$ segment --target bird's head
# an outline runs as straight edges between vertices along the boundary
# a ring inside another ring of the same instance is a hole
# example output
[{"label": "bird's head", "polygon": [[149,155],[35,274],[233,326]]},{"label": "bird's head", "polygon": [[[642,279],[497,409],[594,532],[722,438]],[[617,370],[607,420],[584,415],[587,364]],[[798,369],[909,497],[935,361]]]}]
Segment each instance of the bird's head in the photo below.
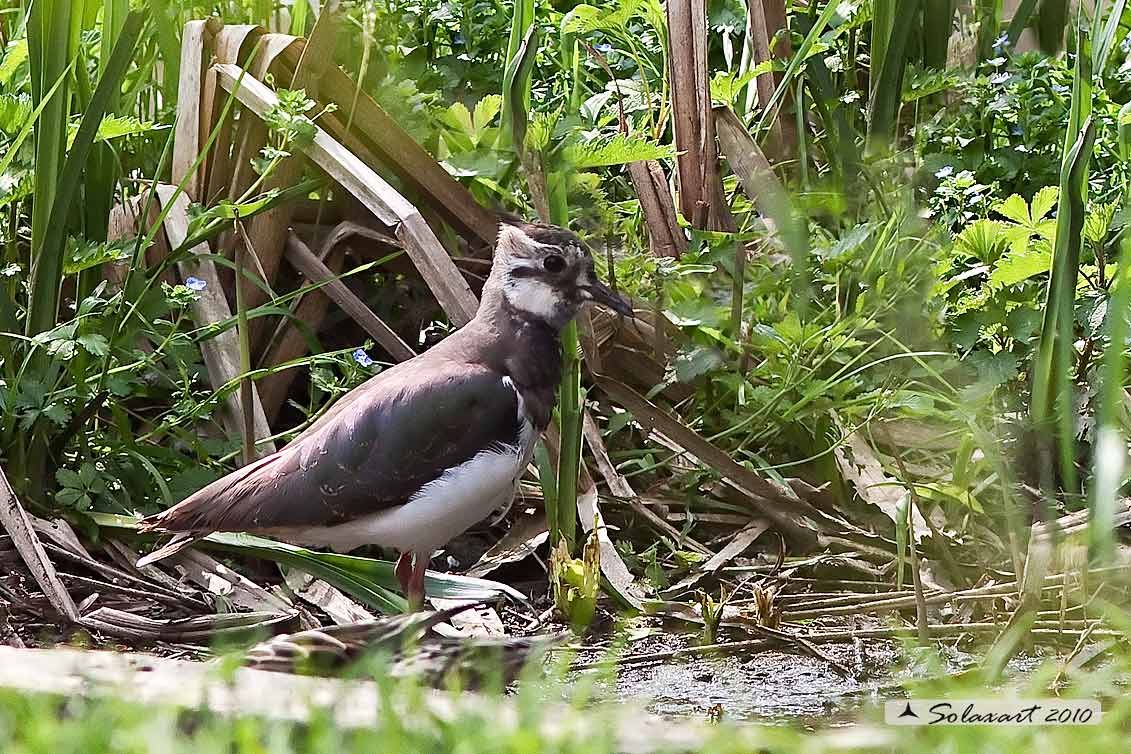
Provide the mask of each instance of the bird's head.
[{"label": "bird's head", "polygon": [[619,314],[631,316],[632,310],[630,303],[603,283],[596,275],[592,256],[586,244],[572,232],[547,224],[503,222],[500,226],[494,255],[492,275],[507,305],[521,315],[542,321],[557,329],[564,327],[588,301],[602,304]]}]

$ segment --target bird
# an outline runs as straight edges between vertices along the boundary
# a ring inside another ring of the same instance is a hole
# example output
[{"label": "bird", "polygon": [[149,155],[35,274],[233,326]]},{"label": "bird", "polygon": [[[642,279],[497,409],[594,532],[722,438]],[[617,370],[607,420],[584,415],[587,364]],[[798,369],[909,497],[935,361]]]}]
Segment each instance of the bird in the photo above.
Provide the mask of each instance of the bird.
[{"label": "bird", "polygon": [[507,510],[540,435],[550,423],[562,371],[561,332],[586,304],[599,303],[621,316],[633,316],[631,303],[598,279],[590,247],[572,231],[552,225],[505,218],[500,222],[489,275],[474,319],[431,348],[385,370],[347,393],[286,446],[207,485],[167,510],[140,520],[139,531],[175,535],[169,543],[137,561],[144,566],[168,557],[212,532],[240,532],[271,536],[293,544],[347,552],[369,544],[398,550],[395,572],[412,610],[424,604],[424,574],[433,553],[480,521]]}]

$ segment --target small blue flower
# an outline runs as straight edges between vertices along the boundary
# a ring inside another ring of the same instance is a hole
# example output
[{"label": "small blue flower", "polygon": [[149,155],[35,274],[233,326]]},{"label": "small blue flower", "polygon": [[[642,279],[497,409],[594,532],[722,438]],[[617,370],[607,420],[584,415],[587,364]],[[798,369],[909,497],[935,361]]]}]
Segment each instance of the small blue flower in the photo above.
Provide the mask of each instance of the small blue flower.
[{"label": "small blue flower", "polygon": [[464,44],[465,40],[464,36],[459,33],[455,33],[452,38],[452,42],[455,44]]},{"label": "small blue flower", "polygon": [[993,45],[994,49],[999,52],[1009,47],[1009,38],[1008,33],[1004,33],[994,40]]},{"label": "small blue flower", "polygon": [[595,45],[595,49],[603,54],[606,54],[612,51],[613,47],[610,43],[600,43]]},{"label": "small blue flower", "polygon": [[934,174],[936,178],[940,179],[944,179],[952,175],[954,171],[953,166],[947,165],[940,169]]},{"label": "small blue flower", "polygon": [[1054,84],[1051,88],[1055,93],[1063,95],[1070,92],[1070,88],[1066,85]]},{"label": "small blue flower", "polygon": [[359,348],[354,351],[352,356],[356,363],[357,363],[364,368],[372,367],[376,362],[368,355],[364,349]]},{"label": "small blue flower", "polygon": [[199,292],[207,288],[207,281],[190,275],[184,282],[185,286],[191,290]]},{"label": "small blue flower", "polygon": [[999,72],[1001,73],[994,74],[989,80],[991,84],[998,85],[1005,83],[1011,78],[1010,74],[1005,72]]}]

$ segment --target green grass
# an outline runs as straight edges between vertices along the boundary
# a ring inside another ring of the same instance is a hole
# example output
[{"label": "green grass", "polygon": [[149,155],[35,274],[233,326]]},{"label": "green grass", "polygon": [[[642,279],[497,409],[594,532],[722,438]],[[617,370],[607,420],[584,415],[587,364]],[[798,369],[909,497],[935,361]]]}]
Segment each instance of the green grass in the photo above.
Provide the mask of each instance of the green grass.
[{"label": "green grass", "polygon": [[[618,718],[628,713],[614,705],[575,701],[569,713],[547,702],[562,698],[562,686],[536,682],[505,698],[492,694],[444,719],[421,713],[420,689],[407,682],[379,684],[405,714],[382,712],[378,728],[344,731],[322,715],[303,725],[247,718],[234,719],[105,699],[57,698],[0,692],[0,735],[6,754],[74,754],[154,752],[209,754],[288,754],[292,752],[320,752],[402,754],[410,752],[458,752],[462,754],[525,754],[563,752],[574,754],[612,754]],[[1087,751],[1127,752],[1127,731],[1131,723],[1131,698],[1122,693],[1121,681],[1131,669],[1131,659],[1123,652],[1111,663],[1081,674],[1076,684],[1059,692],[1062,698],[1102,698],[1105,709],[1102,724],[1088,727],[969,727],[893,728],[881,722],[878,710],[865,716],[861,726],[806,730],[778,725],[743,726],[740,733],[726,717],[717,725],[705,724],[701,716],[702,739],[691,751],[715,754],[749,751],[774,752],[824,752],[841,751],[919,753],[958,752],[1039,754],[1080,750],[1081,740],[1087,740]],[[1044,689],[1058,673],[1058,665],[1050,662],[1040,668],[1017,691],[986,691],[976,674],[964,680],[946,679],[917,686],[913,695],[926,698],[997,698],[1004,695],[1050,697]],[[515,714],[499,714],[503,704]],[[650,733],[640,729],[641,740]]]}]

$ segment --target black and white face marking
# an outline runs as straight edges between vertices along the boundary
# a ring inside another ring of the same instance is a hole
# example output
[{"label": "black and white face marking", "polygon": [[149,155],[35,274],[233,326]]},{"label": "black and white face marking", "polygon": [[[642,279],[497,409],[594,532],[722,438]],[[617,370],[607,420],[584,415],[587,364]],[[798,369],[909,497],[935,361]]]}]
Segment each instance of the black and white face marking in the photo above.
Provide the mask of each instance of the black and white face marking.
[{"label": "black and white face marking", "polygon": [[593,260],[585,244],[573,233],[553,226],[537,224],[514,225],[501,224],[495,254],[495,266],[501,266],[503,294],[509,305],[519,312],[561,329],[575,316],[583,304],[589,301],[601,303],[624,315],[631,315],[630,304],[602,283],[595,273]]}]

